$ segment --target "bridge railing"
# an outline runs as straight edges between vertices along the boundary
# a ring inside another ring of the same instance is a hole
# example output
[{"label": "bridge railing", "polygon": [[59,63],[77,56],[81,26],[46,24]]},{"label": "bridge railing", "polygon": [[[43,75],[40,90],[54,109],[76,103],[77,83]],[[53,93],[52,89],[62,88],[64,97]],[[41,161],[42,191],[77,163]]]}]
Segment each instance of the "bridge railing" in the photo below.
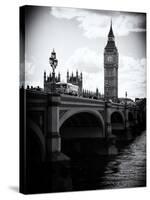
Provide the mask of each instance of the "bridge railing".
[{"label": "bridge railing", "polygon": [[74,103],[72,102],[77,103],[84,103],[82,104],[86,103],[91,104],[103,105],[104,107],[105,102],[102,100],[96,99],[92,99],[83,97],[79,96],[81,97],[75,96],[71,96],[62,94],[61,97],[61,102],[70,102]]},{"label": "bridge railing", "polygon": [[[96,104],[100,104],[101,105],[106,103],[105,98],[104,100],[103,95],[99,96],[99,98],[96,98],[95,93],[86,92],[82,94],[88,94],[87,96],[81,95],[82,96],[76,96],[64,94],[57,94],[61,96],[61,101],[79,102],[86,103]],[[33,88],[32,86],[30,87],[28,87],[25,89],[27,93],[27,95],[30,94],[30,97],[33,98],[37,98],[38,95],[38,98],[43,98],[43,96],[52,95],[51,93],[46,92],[42,89],[38,87],[37,88]],[[123,104],[114,102],[107,102],[107,105],[110,106],[115,109],[126,109],[124,108],[133,109],[138,109],[139,105],[134,104],[136,105],[125,104],[127,105]],[[93,96],[88,96],[90,94],[93,94]],[[24,88],[19,88],[22,90],[24,90]]]}]

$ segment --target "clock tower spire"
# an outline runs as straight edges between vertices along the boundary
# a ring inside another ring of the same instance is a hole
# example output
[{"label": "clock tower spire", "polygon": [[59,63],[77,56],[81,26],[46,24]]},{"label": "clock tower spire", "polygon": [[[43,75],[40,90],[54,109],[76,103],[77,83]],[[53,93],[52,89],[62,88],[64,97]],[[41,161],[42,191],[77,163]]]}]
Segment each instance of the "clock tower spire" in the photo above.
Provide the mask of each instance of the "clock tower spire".
[{"label": "clock tower spire", "polygon": [[110,29],[108,34],[108,38],[106,46],[104,50],[104,95],[107,100],[110,99],[116,102],[118,98],[118,52],[117,48],[115,44],[115,37],[113,31],[112,25],[112,21],[111,19]]}]

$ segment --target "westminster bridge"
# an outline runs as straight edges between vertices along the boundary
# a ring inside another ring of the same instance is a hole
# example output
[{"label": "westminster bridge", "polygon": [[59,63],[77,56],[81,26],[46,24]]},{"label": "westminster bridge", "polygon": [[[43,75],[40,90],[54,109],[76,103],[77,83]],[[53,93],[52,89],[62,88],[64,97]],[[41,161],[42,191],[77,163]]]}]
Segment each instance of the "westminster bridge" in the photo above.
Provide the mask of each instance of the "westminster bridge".
[{"label": "westminster bridge", "polygon": [[[142,122],[144,115],[139,106],[107,102],[103,100],[86,98],[61,94],[52,94],[42,91],[38,91],[21,89],[22,99],[23,97],[21,108],[26,107],[26,112],[24,111],[23,123],[26,127],[22,131],[26,132],[28,143],[33,147],[34,145],[37,152],[33,150],[31,154],[33,153],[32,159],[37,159],[44,160],[51,155],[51,160],[63,159],[68,152],[67,148],[71,151],[72,146],[77,153],[81,151],[86,152],[88,151],[92,152],[98,152],[101,154],[112,154],[116,152],[113,147],[116,140],[128,140],[133,139],[134,135],[132,134],[132,130],[139,126]],[[107,141],[108,145],[101,144],[101,141]],[[72,144],[76,142],[76,145]]]}]

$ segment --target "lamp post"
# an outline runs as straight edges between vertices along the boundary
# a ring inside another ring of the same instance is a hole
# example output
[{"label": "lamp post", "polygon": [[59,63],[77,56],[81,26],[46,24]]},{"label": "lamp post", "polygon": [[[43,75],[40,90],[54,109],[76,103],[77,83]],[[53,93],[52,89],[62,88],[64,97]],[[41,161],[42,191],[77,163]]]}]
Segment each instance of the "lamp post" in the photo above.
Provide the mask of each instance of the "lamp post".
[{"label": "lamp post", "polygon": [[55,70],[58,64],[58,60],[56,58],[56,53],[53,48],[53,51],[51,53],[51,57],[49,59],[49,63],[52,68],[52,83],[51,92],[54,93],[56,92],[56,88],[55,75]]}]

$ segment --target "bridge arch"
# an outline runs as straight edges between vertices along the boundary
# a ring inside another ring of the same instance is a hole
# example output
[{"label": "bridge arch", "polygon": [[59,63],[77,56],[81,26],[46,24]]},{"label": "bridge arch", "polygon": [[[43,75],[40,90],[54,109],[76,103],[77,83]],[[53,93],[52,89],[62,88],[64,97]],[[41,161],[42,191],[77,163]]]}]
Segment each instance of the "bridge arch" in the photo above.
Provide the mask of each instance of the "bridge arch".
[{"label": "bridge arch", "polygon": [[124,115],[121,111],[117,110],[117,111],[112,112],[110,116],[111,126],[112,126],[112,130],[124,130],[125,126],[125,116]]},{"label": "bridge arch", "polygon": [[29,119],[28,122],[27,138],[29,146],[28,151],[29,149],[29,156],[28,154],[30,160],[35,162],[39,160],[39,161],[43,161],[45,158],[46,152],[45,143],[45,139],[41,130],[39,127],[33,120]]},{"label": "bridge arch", "polygon": [[59,130],[65,122],[70,118],[75,115],[78,114],[86,113],[92,115],[94,118],[95,116],[95,119],[99,120],[100,125],[101,123],[102,129],[102,135],[104,135],[104,131],[105,125],[104,120],[101,114],[97,111],[90,109],[92,110],[88,109],[73,109],[65,113],[61,119],[60,118],[59,126]]},{"label": "bridge arch", "polygon": [[101,115],[98,111],[79,109],[81,110],[76,110],[68,111],[63,117],[60,122],[60,128],[59,132],[61,137],[61,148],[62,152],[69,156],[75,156],[79,154],[91,154],[96,151],[100,144],[99,142],[103,137],[104,139],[104,121]]}]

